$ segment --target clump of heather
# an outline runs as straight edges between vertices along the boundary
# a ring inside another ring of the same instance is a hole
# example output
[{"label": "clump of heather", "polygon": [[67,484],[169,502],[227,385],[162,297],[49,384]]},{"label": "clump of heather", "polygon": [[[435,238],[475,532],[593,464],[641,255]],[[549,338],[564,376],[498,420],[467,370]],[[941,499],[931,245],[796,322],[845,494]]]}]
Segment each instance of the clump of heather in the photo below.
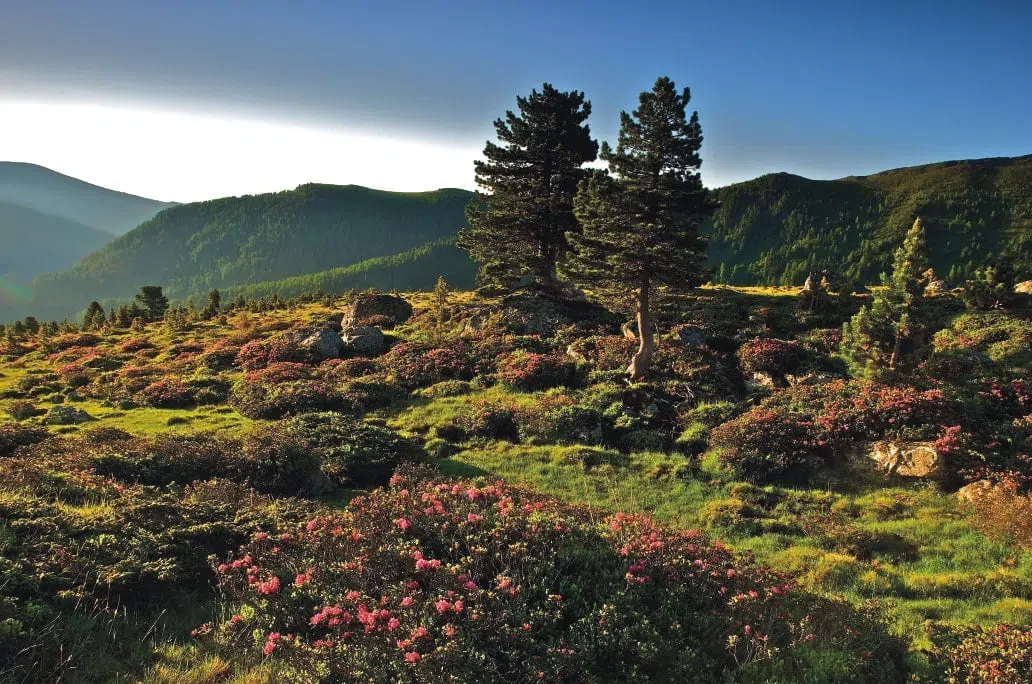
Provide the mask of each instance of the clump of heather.
[{"label": "clump of heather", "polygon": [[1032,680],[1032,631],[1029,627],[1001,624],[989,627],[975,626],[953,627],[929,622],[925,629],[932,641],[931,662],[945,682],[981,682],[987,684],[1023,684]]},{"label": "clump of heather", "polygon": [[224,593],[243,607],[225,623],[202,630],[259,658],[275,658],[289,668],[283,675],[297,681],[683,681],[687,675],[711,682],[769,672],[796,675],[816,650],[833,652],[842,672],[839,681],[894,681],[900,679],[902,647],[873,620],[837,604],[836,620],[830,624],[807,612],[818,607],[781,575],[759,567],[694,531],[673,531],[641,516],[603,515],[503,485],[437,479],[411,468],[394,476],[389,487],[356,499],[344,513],[313,518],[299,527],[258,532],[237,554],[216,564]]}]

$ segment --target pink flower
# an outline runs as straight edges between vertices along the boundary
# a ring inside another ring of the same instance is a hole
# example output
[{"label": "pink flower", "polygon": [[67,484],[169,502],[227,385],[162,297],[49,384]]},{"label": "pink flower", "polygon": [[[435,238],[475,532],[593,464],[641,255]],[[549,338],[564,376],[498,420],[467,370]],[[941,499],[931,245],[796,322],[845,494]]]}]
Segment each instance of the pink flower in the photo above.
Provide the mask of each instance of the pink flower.
[{"label": "pink flower", "polygon": [[259,594],[266,595],[276,594],[280,588],[280,582],[277,576],[273,576],[264,582],[257,583],[256,590]]},{"label": "pink flower", "polygon": [[449,637],[454,637],[457,631],[453,624],[449,624],[445,626],[442,630],[445,636]]},{"label": "pink flower", "polygon": [[413,651],[411,652],[406,652],[405,657],[406,662],[411,663],[415,663],[421,660],[421,655],[417,652]]},{"label": "pink flower", "polygon": [[399,518],[394,521],[402,531],[407,531],[411,526],[411,522],[404,518]]},{"label": "pink flower", "polygon": [[406,596],[401,600],[400,605],[404,607],[407,607],[411,605],[414,601],[412,597],[410,596]]},{"label": "pink flower", "polygon": [[399,628],[401,623],[397,618],[391,618],[388,623],[387,627],[389,631],[393,631]]},{"label": "pink flower", "polygon": [[443,613],[448,611],[451,607],[451,603],[445,599],[441,599],[435,603],[435,608],[438,613]]}]

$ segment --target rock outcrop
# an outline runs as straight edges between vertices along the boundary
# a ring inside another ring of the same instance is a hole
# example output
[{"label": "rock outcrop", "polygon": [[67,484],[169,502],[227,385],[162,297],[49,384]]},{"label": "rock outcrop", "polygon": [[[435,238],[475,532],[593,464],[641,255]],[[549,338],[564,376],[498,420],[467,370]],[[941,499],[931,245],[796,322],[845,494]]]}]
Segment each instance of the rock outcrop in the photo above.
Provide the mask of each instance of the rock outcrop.
[{"label": "rock outcrop", "polygon": [[942,463],[940,455],[932,443],[924,442],[908,442],[880,441],[871,445],[866,455],[876,469],[888,475],[922,478],[937,477],[942,473]]},{"label": "rock outcrop", "polygon": [[386,339],[383,333],[379,328],[372,326],[354,326],[344,328],[341,335],[343,340],[344,350],[359,356],[369,356],[381,353],[386,350]]},{"label": "rock outcrop", "polygon": [[340,334],[332,329],[326,328],[318,331],[301,340],[300,345],[311,352],[321,360],[339,358],[345,343]]},{"label": "rock outcrop", "polygon": [[360,294],[349,307],[345,309],[341,326],[346,329],[358,326],[374,317],[385,317],[393,326],[407,321],[412,315],[413,306],[400,296],[385,294]]},{"label": "rock outcrop", "polygon": [[74,425],[97,420],[84,410],[69,406],[63,405],[59,405],[51,408],[41,422],[46,425]]}]

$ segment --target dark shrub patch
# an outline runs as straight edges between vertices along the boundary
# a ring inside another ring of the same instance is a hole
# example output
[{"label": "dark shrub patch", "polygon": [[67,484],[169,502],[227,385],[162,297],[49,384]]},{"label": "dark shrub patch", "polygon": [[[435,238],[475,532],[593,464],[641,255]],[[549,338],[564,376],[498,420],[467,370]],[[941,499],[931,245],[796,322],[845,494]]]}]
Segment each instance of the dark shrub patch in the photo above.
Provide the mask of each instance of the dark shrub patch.
[{"label": "dark shrub patch", "polygon": [[0,458],[12,455],[17,448],[40,443],[48,438],[49,432],[43,427],[12,422],[0,423]]},{"label": "dark shrub patch", "polygon": [[298,439],[317,455],[323,471],[335,485],[345,487],[367,487],[385,484],[399,464],[425,459],[424,451],[413,442],[403,438],[392,430],[333,413],[300,415],[284,423],[281,428],[285,434]]},{"label": "dark shrub patch", "polygon": [[229,397],[230,405],[243,415],[253,419],[276,419],[291,415],[324,411],[355,412],[358,408],[351,399],[347,398],[335,388],[317,381],[305,381],[287,382],[272,386],[241,381],[234,386]]}]

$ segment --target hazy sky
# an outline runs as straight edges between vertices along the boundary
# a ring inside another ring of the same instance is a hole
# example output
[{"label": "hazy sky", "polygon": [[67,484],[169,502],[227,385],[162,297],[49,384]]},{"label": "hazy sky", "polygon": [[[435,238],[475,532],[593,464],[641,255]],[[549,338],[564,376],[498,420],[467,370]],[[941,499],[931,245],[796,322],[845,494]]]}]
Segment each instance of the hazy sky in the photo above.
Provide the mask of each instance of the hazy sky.
[{"label": "hazy sky", "polygon": [[445,186],[473,187],[472,161],[492,132],[491,121],[515,105],[514,98],[547,80],[558,87],[584,90],[593,103],[592,129],[601,139],[614,139],[620,109],[633,109],[638,93],[663,74],[690,88],[705,131],[703,178],[712,187],[781,169],[821,179],[947,159],[1032,154],[1032,3],[1025,0],[815,2],[755,0],[581,2],[574,0],[471,1],[223,0],[0,0],[0,159],[35,162],[101,185],[160,199],[184,201],[289,188],[308,181],[355,183],[390,189],[416,190]]}]

